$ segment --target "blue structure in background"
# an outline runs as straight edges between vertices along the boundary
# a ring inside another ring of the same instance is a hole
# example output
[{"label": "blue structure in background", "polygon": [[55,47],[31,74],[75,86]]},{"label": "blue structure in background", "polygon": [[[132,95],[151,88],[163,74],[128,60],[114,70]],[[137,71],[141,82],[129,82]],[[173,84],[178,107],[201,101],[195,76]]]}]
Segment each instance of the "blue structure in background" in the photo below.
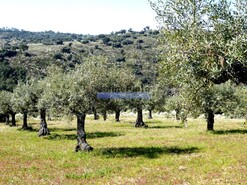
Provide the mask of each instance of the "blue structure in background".
[{"label": "blue structure in background", "polygon": [[151,98],[149,93],[145,92],[99,92],[101,93],[97,93],[97,98],[100,99],[149,99]]}]

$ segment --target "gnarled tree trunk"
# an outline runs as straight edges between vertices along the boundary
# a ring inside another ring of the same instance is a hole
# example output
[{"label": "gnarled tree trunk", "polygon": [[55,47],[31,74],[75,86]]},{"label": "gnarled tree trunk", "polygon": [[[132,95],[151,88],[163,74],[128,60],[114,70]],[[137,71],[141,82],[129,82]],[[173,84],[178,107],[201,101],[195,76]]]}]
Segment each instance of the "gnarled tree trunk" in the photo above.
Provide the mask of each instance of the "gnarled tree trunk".
[{"label": "gnarled tree trunk", "polygon": [[49,135],[50,133],[47,127],[46,116],[46,111],[45,109],[41,109],[40,112],[40,117],[41,121],[40,124],[40,128],[38,134],[39,138],[41,136]]},{"label": "gnarled tree trunk", "polygon": [[150,109],[148,110],[149,114],[148,119],[153,119],[152,114],[152,110]]},{"label": "gnarled tree trunk", "polygon": [[77,121],[77,145],[75,149],[76,152],[81,151],[92,151],[93,149],[86,141],[85,123],[86,114],[84,113],[78,113],[77,115],[76,113]]},{"label": "gnarled tree trunk", "polygon": [[142,111],[143,111],[141,106],[139,107],[137,107],[137,117],[135,125],[135,127],[147,127],[147,124],[146,126],[143,120],[143,115]]},{"label": "gnarled tree trunk", "polygon": [[23,123],[22,130],[28,130],[27,119],[27,112],[23,112]]},{"label": "gnarled tree trunk", "polygon": [[12,118],[11,122],[11,126],[16,126],[16,121],[15,117],[16,113],[15,112],[11,112],[11,118]]},{"label": "gnarled tree trunk", "polygon": [[210,108],[208,111],[207,109],[205,115],[207,122],[207,130],[210,131],[210,130],[214,130],[214,113]]}]

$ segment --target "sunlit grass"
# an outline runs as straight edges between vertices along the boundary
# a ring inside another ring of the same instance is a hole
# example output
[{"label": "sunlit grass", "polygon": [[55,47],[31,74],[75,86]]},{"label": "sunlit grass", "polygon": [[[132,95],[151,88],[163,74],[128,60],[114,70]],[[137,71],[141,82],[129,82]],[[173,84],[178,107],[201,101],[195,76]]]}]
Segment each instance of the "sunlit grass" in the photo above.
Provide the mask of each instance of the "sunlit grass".
[{"label": "sunlit grass", "polygon": [[3,184],[247,184],[246,175],[247,177],[247,127],[243,124],[244,120],[234,120],[216,119],[215,132],[206,132],[206,124],[204,120],[189,120],[189,127],[185,129],[179,123],[172,119],[166,119],[161,116],[156,115],[152,120],[145,119],[149,127],[145,129],[143,128],[134,128],[135,117],[126,115],[122,115],[120,123],[115,123],[112,114],[106,122],[101,119],[96,121],[89,115],[86,121],[87,140],[90,145],[94,147],[94,151],[89,153],[75,153],[74,149],[76,145],[76,125],[75,121],[70,122],[66,121],[49,121],[48,126],[51,132],[51,135],[40,138],[36,135],[39,127],[38,121],[34,120],[29,120],[29,124],[33,127],[33,131],[21,131],[21,122],[18,127],[10,127],[0,123],[0,139],[1,143],[0,148],[0,183]]}]

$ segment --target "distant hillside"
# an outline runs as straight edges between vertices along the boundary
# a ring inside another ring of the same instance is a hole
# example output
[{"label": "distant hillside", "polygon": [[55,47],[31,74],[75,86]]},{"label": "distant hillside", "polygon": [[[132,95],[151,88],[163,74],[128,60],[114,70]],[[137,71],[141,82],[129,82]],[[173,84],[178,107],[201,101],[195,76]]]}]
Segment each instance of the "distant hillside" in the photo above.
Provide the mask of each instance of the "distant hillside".
[{"label": "distant hillside", "polygon": [[[97,37],[97,35],[88,35],[69,33],[63,33],[51,31],[35,32],[28,31],[24,30],[20,30],[15,28],[0,28],[0,40],[3,41],[10,41],[8,42],[15,40],[28,42],[37,43],[43,43],[50,44],[56,42],[60,40],[67,41],[81,40],[85,38],[86,37]],[[130,33],[137,34],[145,34],[148,30],[150,34],[150,30],[151,31],[147,25],[142,31],[138,32],[131,30],[133,29],[125,30],[121,30],[114,33],[113,31],[110,35],[116,34],[114,35]],[[158,31],[154,30],[152,34],[158,34]],[[98,35],[100,36],[105,35],[103,34]],[[104,34],[106,35],[108,35],[108,34]]]},{"label": "distant hillside", "polygon": [[0,28],[0,40],[10,41],[12,40],[16,40],[29,42],[36,43],[50,43],[55,42],[59,40],[68,41],[79,40],[84,38],[84,35],[80,34],[64,33],[50,31],[38,32],[33,32],[22,30],[21,30],[14,28],[8,29],[10,28]]},{"label": "distant hillside", "polygon": [[25,80],[31,77],[43,77],[46,73],[46,68],[52,64],[59,65],[65,68],[72,68],[77,64],[83,62],[84,58],[94,55],[100,55],[107,56],[110,62],[120,65],[127,65],[132,69],[135,74],[141,78],[143,83],[150,83],[150,78],[146,75],[155,75],[151,72],[147,72],[148,65],[152,65],[157,63],[158,59],[156,52],[157,39],[159,32],[156,30],[152,30],[147,27],[139,32],[131,30],[121,30],[111,34],[87,35],[64,33],[56,33],[52,31],[40,32],[32,32],[15,29],[0,29],[0,73],[1,77],[0,82],[0,90],[12,90],[19,80]]}]

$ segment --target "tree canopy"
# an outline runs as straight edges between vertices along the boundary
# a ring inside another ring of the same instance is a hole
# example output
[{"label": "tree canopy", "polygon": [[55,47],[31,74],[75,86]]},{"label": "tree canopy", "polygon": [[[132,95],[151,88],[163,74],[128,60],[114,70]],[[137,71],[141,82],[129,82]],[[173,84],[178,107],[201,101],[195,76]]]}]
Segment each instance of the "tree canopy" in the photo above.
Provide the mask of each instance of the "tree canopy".
[{"label": "tree canopy", "polygon": [[[231,80],[237,83],[247,83],[247,32],[246,11],[247,13],[246,1],[239,0],[230,2],[226,0],[197,0],[193,1],[189,0],[168,0],[162,1],[150,1],[152,8],[157,12],[157,19],[160,20],[162,29],[161,30],[160,45],[162,52],[161,56],[162,62],[161,78],[167,85],[171,85],[179,89],[179,93],[182,97],[185,110],[191,113],[193,102],[203,102],[196,100],[201,97],[197,95],[202,92],[207,93],[209,88],[215,84],[219,84]],[[208,107],[208,111],[213,111]]]}]

